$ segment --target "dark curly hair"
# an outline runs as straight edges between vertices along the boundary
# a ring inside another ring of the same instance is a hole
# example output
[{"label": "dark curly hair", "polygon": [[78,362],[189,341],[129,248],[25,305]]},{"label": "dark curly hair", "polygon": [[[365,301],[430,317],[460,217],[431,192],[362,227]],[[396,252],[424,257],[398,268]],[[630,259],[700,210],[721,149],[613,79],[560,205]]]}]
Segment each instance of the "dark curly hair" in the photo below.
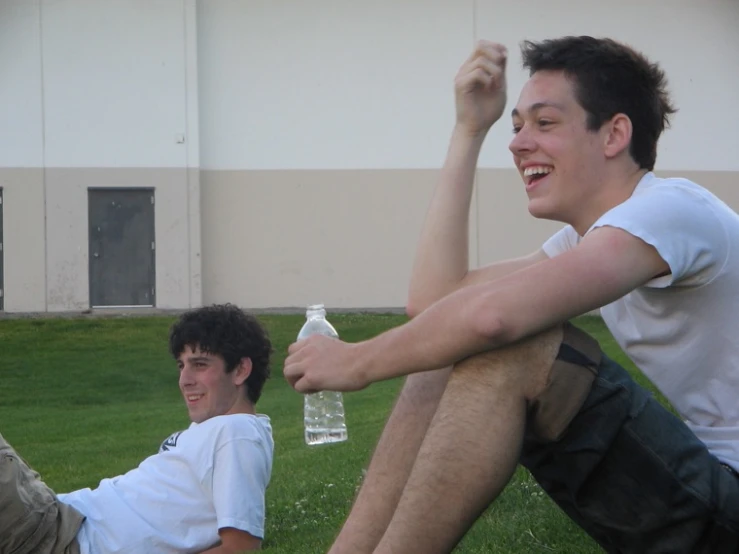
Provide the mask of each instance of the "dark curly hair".
[{"label": "dark curly hair", "polygon": [[665,74],[657,64],[651,62],[642,54],[628,46],[610,39],[585,36],[568,36],[539,42],[523,41],[521,48],[524,68],[529,70],[530,74],[543,70],[560,70],[574,82],[577,99],[588,115],[588,129],[595,132],[608,120],[618,113],[623,113],[632,121],[633,133],[629,151],[635,162],[643,169],[652,170],[656,162],[658,138],[669,124],[670,116],[678,110],[670,102]]},{"label": "dark curly hair", "polygon": [[243,358],[250,358],[252,365],[251,373],[246,381],[246,391],[248,399],[255,404],[260,397],[265,381],[270,377],[270,358],[272,351],[272,345],[266,328],[252,315],[232,304],[222,304],[198,308],[185,313],[171,326],[169,338],[169,351],[176,360],[187,347],[223,357],[227,372],[233,371]]}]

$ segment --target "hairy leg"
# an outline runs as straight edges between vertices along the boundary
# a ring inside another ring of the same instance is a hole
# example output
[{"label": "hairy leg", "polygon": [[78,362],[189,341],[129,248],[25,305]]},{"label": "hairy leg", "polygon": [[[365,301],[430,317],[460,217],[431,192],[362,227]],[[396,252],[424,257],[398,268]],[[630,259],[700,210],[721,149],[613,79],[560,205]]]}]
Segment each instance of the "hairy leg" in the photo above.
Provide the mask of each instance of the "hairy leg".
[{"label": "hairy leg", "polygon": [[447,383],[452,368],[408,376],[376,448],[362,486],[349,516],[331,549],[330,554],[356,554],[371,553],[382,537],[393,515],[414,463],[420,447]]},{"label": "hairy leg", "polygon": [[509,481],[518,463],[525,428],[527,401],[537,396],[546,386],[549,372],[557,354],[562,338],[562,328],[557,328],[511,346],[472,357],[459,363],[455,367],[419,452],[405,488],[391,521],[375,552],[379,554],[418,553],[430,554],[450,552],[477,518],[498,495]]}]

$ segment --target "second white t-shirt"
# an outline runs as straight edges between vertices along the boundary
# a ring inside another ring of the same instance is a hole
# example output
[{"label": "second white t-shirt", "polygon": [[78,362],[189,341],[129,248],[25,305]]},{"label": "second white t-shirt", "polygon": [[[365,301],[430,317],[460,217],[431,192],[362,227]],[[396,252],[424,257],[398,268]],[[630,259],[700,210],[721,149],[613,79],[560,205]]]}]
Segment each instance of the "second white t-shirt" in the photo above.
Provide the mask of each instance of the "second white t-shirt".
[{"label": "second white t-shirt", "polygon": [[136,468],[118,477],[102,480],[97,488],[80,490],[58,496],[61,501],[73,506],[87,517],[78,534],[82,554],[144,553],[165,554],[200,552],[217,544],[219,540],[218,528],[233,527],[260,538],[264,537],[265,511],[265,491],[270,480],[274,447],[269,418],[263,415],[234,414],[214,417],[200,423],[192,423],[186,430],[173,434],[162,445],[160,452],[147,458]]}]

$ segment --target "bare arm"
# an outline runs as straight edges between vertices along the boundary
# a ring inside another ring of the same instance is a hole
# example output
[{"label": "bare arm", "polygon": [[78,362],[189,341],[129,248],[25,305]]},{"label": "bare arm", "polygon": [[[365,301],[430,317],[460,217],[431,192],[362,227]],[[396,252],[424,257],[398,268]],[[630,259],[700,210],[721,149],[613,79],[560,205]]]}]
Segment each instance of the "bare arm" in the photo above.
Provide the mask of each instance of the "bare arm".
[{"label": "bare arm", "polygon": [[670,269],[652,246],[619,229],[605,227],[594,230],[574,249],[491,282],[465,287],[437,302],[411,321],[364,342],[349,344],[323,337],[313,337],[291,345],[285,365],[285,375],[295,389],[301,392],[320,390],[358,390],[375,381],[441,368],[478,353],[507,345],[614,301]]},{"label": "bare arm", "polygon": [[244,531],[227,527],[219,530],[219,535],[221,540],[221,544],[212,548],[202,552],[201,554],[239,554],[243,552],[260,550],[262,540]]},{"label": "bare arm", "polygon": [[432,199],[422,231],[412,271],[406,312],[411,317],[415,317],[433,303],[454,291],[469,285],[493,280],[548,258],[541,250],[523,257],[495,263],[476,270],[469,270],[469,215],[475,170],[483,138],[471,134],[457,126],[453,133],[446,162],[442,171],[439,183]]},{"label": "bare arm", "polygon": [[453,131],[444,165],[424,222],[412,270],[406,310],[409,316],[415,317],[433,303],[453,291],[468,284],[496,278],[547,257],[541,252],[524,258],[498,263],[479,270],[469,271],[469,214],[476,169],[482,144],[491,125],[500,118],[506,102],[506,87],[505,70],[507,53],[501,45],[481,42],[459,71],[455,79],[457,122]]},{"label": "bare arm", "polygon": [[[497,44],[481,43],[460,70],[455,80],[458,119],[451,138],[447,155],[424,222],[411,275],[406,311],[410,317],[415,317],[430,305],[467,281],[475,279],[469,268],[468,250],[469,214],[476,167],[483,142],[489,127],[499,117],[505,103],[505,83],[502,73],[505,63],[505,50]],[[376,448],[365,479],[350,515],[329,554],[359,554],[373,552],[392,516],[431,420],[445,388],[450,372],[449,368],[410,375],[406,382]],[[511,271],[519,263],[505,267]],[[484,274],[491,278],[491,270],[486,270]]]},{"label": "bare arm", "polygon": [[488,265],[481,268],[468,271],[462,280],[457,283],[448,293],[451,293],[462,288],[492,281],[502,278],[535,264],[550,259],[543,250],[540,249],[525,256],[505,260]]},{"label": "bare arm", "polygon": [[506,345],[543,331],[557,324],[612,302],[670,268],[652,246],[620,229],[600,228],[588,235],[575,249],[492,282],[466,287],[442,299],[412,321],[355,347],[367,348],[369,355],[357,356],[366,362],[367,375],[360,378],[369,382],[443,367],[477,353]]},{"label": "bare arm", "polygon": [[476,167],[484,136],[473,136],[458,125],[453,131],[446,160],[441,172],[439,181],[431,201],[422,230],[411,275],[407,308],[408,315],[414,317],[429,305],[450,292],[466,276],[469,265],[469,213]]}]

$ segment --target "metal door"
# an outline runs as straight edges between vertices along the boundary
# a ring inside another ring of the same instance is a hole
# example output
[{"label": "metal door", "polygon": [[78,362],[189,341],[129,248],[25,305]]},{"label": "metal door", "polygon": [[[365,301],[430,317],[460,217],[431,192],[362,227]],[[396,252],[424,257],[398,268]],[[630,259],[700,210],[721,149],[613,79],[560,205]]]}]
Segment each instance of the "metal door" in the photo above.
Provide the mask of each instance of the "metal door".
[{"label": "metal door", "polygon": [[0,311],[4,311],[4,251],[3,228],[3,189],[0,187]]},{"label": "metal door", "polygon": [[108,189],[88,189],[89,229],[89,275],[91,307],[137,307],[155,306],[155,258],[154,189]]}]

